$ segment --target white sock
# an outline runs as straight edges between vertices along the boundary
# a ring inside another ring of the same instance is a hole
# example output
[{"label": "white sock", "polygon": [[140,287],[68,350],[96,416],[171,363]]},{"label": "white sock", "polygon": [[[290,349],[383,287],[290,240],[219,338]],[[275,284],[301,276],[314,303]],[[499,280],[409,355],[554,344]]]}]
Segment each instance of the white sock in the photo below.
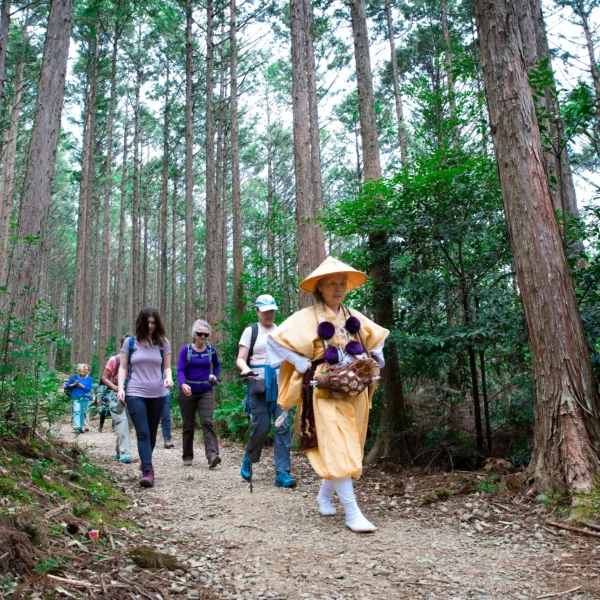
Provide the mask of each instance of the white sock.
[{"label": "white sock", "polygon": [[353,488],[352,478],[348,477],[343,479],[333,479],[332,481],[336,492],[344,508],[346,526],[355,532],[374,532],[377,528],[365,518],[357,504]]},{"label": "white sock", "polygon": [[332,480],[322,479],[320,489],[317,498],[320,514],[324,516],[331,516],[336,514],[337,512],[331,502],[331,498],[335,490]]}]

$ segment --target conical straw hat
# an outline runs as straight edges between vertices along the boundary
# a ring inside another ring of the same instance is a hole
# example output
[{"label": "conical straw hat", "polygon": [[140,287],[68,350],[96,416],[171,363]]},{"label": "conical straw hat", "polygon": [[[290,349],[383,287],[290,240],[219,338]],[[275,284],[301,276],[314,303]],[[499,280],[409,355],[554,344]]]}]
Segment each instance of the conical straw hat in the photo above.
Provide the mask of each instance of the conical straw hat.
[{"label": "conical straw hat", "polygon": [[299,286],[302,291],[310,293],[315,292],[317,282],[321,279],[327,276],[337,274],[346,274],[348,278],[347,281],[347,290],[354,289],[364,284],[367,279],[367,275],[353,268],[341,261],[333,257],[328,256],[310,275],[301,282]]}]

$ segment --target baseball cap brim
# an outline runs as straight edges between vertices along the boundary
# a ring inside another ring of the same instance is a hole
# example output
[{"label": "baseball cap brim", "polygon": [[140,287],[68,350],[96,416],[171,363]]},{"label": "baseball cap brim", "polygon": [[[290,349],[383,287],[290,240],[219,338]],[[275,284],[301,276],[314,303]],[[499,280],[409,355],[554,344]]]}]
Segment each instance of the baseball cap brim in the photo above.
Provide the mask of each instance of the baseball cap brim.
[{"label": "baseball cap brim", "polygon": [[270,304],[268,305],[257,307],[260,312],[265,312],[271,310],[278,310],[278,308],[276,304]]}]

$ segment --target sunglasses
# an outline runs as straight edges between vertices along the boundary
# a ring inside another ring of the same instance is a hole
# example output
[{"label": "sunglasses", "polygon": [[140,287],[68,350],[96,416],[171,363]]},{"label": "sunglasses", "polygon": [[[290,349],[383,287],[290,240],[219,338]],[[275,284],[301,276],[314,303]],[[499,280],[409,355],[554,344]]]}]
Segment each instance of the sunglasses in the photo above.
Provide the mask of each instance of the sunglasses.
[{"label": "sunglasses", "polygon": [[200,332],[195,332],[195,335],[199,337],[208,338],[210,335],[210,333]]}]

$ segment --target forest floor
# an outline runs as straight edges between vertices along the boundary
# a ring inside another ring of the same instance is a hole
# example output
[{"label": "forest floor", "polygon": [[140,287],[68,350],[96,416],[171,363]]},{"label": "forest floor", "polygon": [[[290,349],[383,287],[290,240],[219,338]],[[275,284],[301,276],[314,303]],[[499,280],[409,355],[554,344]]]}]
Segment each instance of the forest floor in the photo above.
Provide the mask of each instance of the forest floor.
[{"label": "forest floor", "polygon": [[[196,457],[192,467],[183,467],[179,432],[174,433],[175,450],[163,449],[160,435],[154,458],[157,485],[148,491],[138,487],[139,461],[126,466],[114,461],[114,436],[109,425],[102,434],[92,422],[92,432],[79,436],[76,441],[95,462],[117,477],[132,502],[127,514],[139,529],[127,532],[128,543],[150,544],[159,551],[174,555],[189,568],[162,574],[170,597],[186,598],[287,599],[346,599],[395,598],[460,599],[600,598],[600,539],[566,532],[546,524],[552,510],[534,503],[525,495],[493,487],[498,479],[482,473],[427,474],[418,470],[396,473],[376,468],[368,469],[356,486],[359,503],[367,517],[379,527],[373,535],[358,535],[345,528],[342,509],[333,517],[320,517],[315,499],[319,484],[303,453],[294,453],[292,465],[299,486],[293,490],[275,488],[272,448],[265,448],[262,461],[255,469],[253,494],[239,475],[243,449],[239,444],[221,442],[222,463],[216,470],[208,471],[200,438],[195,441]],[[423,494],[443,487],[453,493],[447,501],[422,505]],[[142,570],[131,563],[120,566],[130,575],[144,576]],[[61,429],[62,438],[71,441],[75,439],[67,427]]]}]

